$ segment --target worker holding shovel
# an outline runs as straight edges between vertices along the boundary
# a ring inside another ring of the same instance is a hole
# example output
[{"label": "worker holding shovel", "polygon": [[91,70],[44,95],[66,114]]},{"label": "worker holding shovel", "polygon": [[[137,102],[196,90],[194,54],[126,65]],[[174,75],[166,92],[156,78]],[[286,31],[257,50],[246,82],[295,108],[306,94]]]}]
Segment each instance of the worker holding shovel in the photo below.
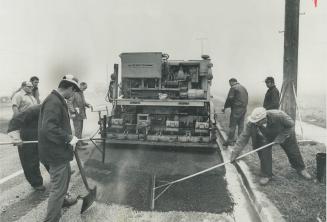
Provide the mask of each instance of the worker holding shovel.
[{"label": "worker holding shovel", "polygon": [[78,80],[71,75],[65,75],[59,84],[58,89],[52,91],[44,101],[42,104],[40,114],[38,126],[38,133],[39,151],[41,162],[50,165],[50,181],[51,185],[45,221],[56,222],[60,220],[62,207],[72,205],[77,202],[77,198],[71,198],[66,196],[69,185],[71,173],[70,161],[73,161],[73,151],[78,141],[77,137],[73,136],[70,124],[70,121],[67,104],[65,100],[71,97],[75,91],[79,91]]},{"label": "worker holding shovel", "polygon": [[[294,127],[295,125],[291,117],[281,110],[267,110],[263,107],[259,107],[254,109],[248,119],[246,126],[237,141],[231,156],[231,161],[233,161],[239,156],[251,137],[252,141],[252,145],[254,149],[258,148],[268,143],[274,142],[275,144],[279,144],[285,152],[292,167],[297,170],[298,174],[307,179],[311,179],[310,174],[305,170],[305,166],[298,146]],[[272,179],[272,147],[271,146],[257,152],[260,160],[261,170],[262,175],[259,181],[260,185],[265,185]]]}]

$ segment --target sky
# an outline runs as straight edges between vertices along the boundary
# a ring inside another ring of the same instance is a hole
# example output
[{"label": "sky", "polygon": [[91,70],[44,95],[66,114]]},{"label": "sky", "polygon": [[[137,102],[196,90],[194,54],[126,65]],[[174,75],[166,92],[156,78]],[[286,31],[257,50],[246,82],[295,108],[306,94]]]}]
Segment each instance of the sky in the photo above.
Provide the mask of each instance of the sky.
[{"label": "sky", "polygon": [[[202,51],[212,57],[214,80],[212,90],[218,95],[225,96],[229,88],[228,79],[234,77],[249,90],[249,95],[264,94],[265,90],[264,79],[268,76],[274,76],[278,87],[281,87],[283,72],[283,54],[284,6],[285,0],[236,0],[232,1],[212,0],[115,0],[0,0],[0,94],[11,92],[25,80],[34,75],[39,76],[41,97],[47,95],[51,89],[56,88],[61,77],[68,73],[76,75],[80,80],[89,82],[89,90],[99,87],[106,87],[108,74],[112,73],[114,63],[120,63],[119,54],[123,52],[161,52],[168,53],[171,59],[180,59],[184,60],[199,59]],[[319,0],[316,9],[312,0],[301,0],[299,54],[298,93],[315,93],[326,94],[327,57],[327,2]],[[198,38],[206,38],[201,49],[201,42]]]}]

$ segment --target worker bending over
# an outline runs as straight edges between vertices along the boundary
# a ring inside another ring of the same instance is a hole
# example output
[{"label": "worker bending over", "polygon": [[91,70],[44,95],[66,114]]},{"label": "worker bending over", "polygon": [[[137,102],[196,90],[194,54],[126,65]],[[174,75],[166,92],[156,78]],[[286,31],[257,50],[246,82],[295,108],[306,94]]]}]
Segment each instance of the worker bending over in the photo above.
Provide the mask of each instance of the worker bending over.
[{"label": "worker bending over", "polygon": [[[248,120],[246,126],[237,141],[231,156],[231,161],[233,161],[237,158],[248,142],[250,137],[252,138],[252,145],[254,149],[258,148],[266,144],[273,142],[280,145],[284,150],[292,167],[297,170],[298,174],[307,179],[311,179],[310,174],[305,170],[305,166],[298,146],[294,127],[295,125],[291,117],[281,110],[267,110],[262,107],[259,107],[254,109]],[[272,179],[272,148],[271,146],[257,152],[260,160],[261,170],[262,175],[259,181],[260,185],[265,185]]]}]

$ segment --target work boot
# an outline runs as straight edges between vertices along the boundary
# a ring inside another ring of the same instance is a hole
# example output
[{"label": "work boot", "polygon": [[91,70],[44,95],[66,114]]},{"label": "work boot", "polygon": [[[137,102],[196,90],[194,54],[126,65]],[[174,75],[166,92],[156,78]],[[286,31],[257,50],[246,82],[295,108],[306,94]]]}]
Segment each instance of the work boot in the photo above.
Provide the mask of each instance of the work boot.
[{"label": "work boot", "polygon": [[298,173],[299,175],[308,180],[312,179],[311,175],[304,169],[305,170],[299,170]]},{"label": "work boot", "polygon": [[46,187],[42,185],[38,186],[34,186],[33,188],[37,191],[45,191],[46,189]]},{"label": "work boot", "polygon": [[261,177],[259,180],[260,185],[264,186],[264,185],[268,184],[268,182],[272,179],[268,177]]},{"label": "work boot", "polygon": [[68,192],[65,196],[64,201],[62,207],[62,208],[69,207],[77,203],[77,198],[72,197]]}]

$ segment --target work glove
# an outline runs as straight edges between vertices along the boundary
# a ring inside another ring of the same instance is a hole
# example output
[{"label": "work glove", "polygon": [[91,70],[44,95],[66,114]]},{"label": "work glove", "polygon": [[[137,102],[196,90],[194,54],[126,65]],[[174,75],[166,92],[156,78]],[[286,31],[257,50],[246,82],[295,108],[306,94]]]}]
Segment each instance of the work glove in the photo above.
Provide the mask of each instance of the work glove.
[{"label": "work glove", "polygon": [[78,139],[76,136],[73,136],[73,137],[69,143],[72,147],[75,152],[76,145],[79,140]]},{"label": "work glove", "polygon": [[286,139],[290,137],[290,135],[283,135],[281,136],[277,136],[273,142],[277,144],[283,144],[286,140]]},{"label": "work glove", "polygon": [[20,137],[20,131],[18,130],[14,131],[12,131],[8,133],[8,134],[12,140],[13,145],[16,146],[22,145],[22,141]]},{"label": "work glove", "polygon": [[77,107],[76,106],[75,110],[78,115],[80,113],[80,109]]}]

